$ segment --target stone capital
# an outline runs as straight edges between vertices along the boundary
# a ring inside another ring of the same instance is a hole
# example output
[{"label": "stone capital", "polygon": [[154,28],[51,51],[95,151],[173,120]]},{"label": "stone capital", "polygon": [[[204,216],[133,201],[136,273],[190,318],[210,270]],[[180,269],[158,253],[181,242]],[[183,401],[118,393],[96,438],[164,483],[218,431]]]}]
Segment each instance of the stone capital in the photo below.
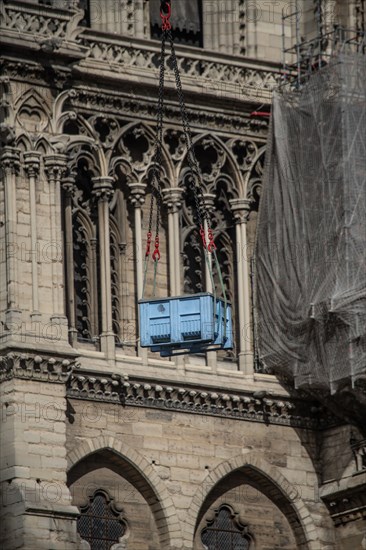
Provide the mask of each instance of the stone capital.
[{"label": "stone capital", "polygon": [[106,176],[104,177],[96,177],[92,179],[93,184],[93,188],[92,193],[96,197],[98,201],[104,201],[108,202],[112,197],[114,192],[113,185],[114,180],[113,177]]},{"label": "stone capital", "polygon": [[203,199],[204,205],[207,211],[210,212],[210,213],[214,211],[215,207],[214,200],[215,202],[216,195],[211,193],[204,193],[203,195]]},{"label": "stone capital", "polygon": [[129,199],[131,204],[136,207],[140,207],[144,204],[145,200],[146,192],[147,185],[144,183],[135,182],[137,183],[129,183],[128,185],[131,193]]},{"label": "stone capital", "polygon": [[19,172],[20,164],[20,149],[14,147],[4,146],[2,150],[0,157],[2,167],[6,174],[15,174]]},{"label": "stone capital", "polygon": [[75,177],[73,176],[67,176],[62,179],[61,184],[62,189],[64,190],[67,195],[67,196],[71,197],[73,195],[75,188]]},{"label": "stone capital", "polygon": [[251,201],[248,199],[230,199],[229,202],[231,206],[231,210],[234,218],[235,223],[247,223],[250,214],[251,208]]},{"label": "stone capital", "polygon": [[35,151],[31,151],[23,153],[24,162],[24,166],[26,171],[27,172],[29,177],[35,177],[39,174],[40,166],[41,155],[39,152]]},{"label": "stone capital", "polygon": [[183,189],[178,187],[170,188],[162,190],[163,199],[164,203],[168,208],[169,212],[176,212],[181,208],[182,200]]},{"label": "stone capital", "polygon": [[54,180],[60,181],[62,177],[65,173],[67,169],[67,155],[61,154],[53,154],[44,156],[44,165],[45,171],[49,180],[56,179]]}]

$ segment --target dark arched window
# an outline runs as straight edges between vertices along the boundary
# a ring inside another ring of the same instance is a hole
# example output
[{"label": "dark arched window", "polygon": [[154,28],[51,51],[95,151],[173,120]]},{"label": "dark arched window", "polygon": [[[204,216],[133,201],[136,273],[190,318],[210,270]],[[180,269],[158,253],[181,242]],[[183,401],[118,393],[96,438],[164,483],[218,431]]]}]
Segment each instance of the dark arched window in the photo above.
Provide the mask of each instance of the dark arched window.
[{"label": "dark arched window", "polygon": [[100,241],[98,225],[98,206],[93,193],[92,172],[86,160],[82,158],[78,161],[75,173],[74,186],[69,188],[64,197],[65,221],[65,233],[66,263],[68,287],[68,312],[70,327],[75,330],[78,341],[92,342],[99,338],[102,330],[101,323],[100,262]]},{"label": "dark arched window", "polygon": [[207,550],[250,550],[251,538],[248,533],[247,526],[241,524],[237,518],[237,515],[229,505],[222,505],[219,509],[215,511],[215,516],[213,520],[207,520],[207,527],[201,532],[201,539],[204,546]]},{"label": "dark arched window", "polygon": [[77,523],[77,530],[82,539],[89,543],[91,550],[110,550],[113,545],[119,542],[121,538],[125,535],[127,528],[126,522],[121,517],[121,513],[114,508],[112,500],[105,491],[99,490],[94,493],[87,505],[81,508],[81,515]]},{"label": "dark arched window", "polygon": [[[172,3],[172,15],[171,19],[174,41],[178,43],[199,47],[203,47],[202,18],[202,0],[185,0]],[[150,0],[150,15],[151,37],[155,39],[161,36],[160,0]]]}]

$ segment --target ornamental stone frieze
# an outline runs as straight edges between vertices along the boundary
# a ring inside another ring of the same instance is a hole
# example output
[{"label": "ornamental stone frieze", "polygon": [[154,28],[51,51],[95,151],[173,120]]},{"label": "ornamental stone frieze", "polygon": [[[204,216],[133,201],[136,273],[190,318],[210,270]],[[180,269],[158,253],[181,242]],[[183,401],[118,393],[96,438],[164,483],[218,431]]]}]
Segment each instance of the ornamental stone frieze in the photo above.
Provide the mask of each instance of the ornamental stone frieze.
[{"label": "ornamental stone frieze", "polygon": [[[215,57],[212,51],[208,52],[194,48],[185,48],[184,52],[177,48],[177,60],[179,69],[182,76],[186,81],[186,90],[193,86],[199,89],[203,95],[209,95],[223,98],[227,97],[239,101],[255,100],[270,104],[272,91],[279,83],[280,74],[276,65],[268,64],[264,67],[254,62],[242,62],[240,58],[224,60],[219,56]],[[146,83],[157,78],[156,59],[159,53],[159,45],[151,41],[135,43],[133,48],[129,40],[114,36],[109,38],[99,36],[92,30],[88,29],[82,34],[81,43],[87,50],[87,56],[78,68],[82,72],[93,67],[102,74],[114,72],[116,77],[122,73],[124,78],[129,79],[138,73],[143,74],[143,78]],[[167,69],[170,62],[167,58]]]},{"label": "ornamental stone frieze", "polygon": [[30,355],[11,352],[0,358],[0,382],[14,378],[18,378],[51,383],[65,384],[69,378],[73,370],[77,365],[74,357],[69,358],[35,355]]},{"label": "ornamental stone frieze", "polygon": [[[117,116],[123,113],[123,117],[135,120],[137,115],[139,119],[152,120],[155,124],[156,116],[156,107],[149,98],[142,97],[138,99],[119,93],[104,92],[100,90],[82,87],[74,88],[74,95],[70,100],[70,104],[75,111],[85,112],[86,109],[94,114],[99,111],[104,117],[106,113]],[[243,110],[242,114],[221,110],[197,109],[187,106],[187,111],[192,128],[212,129],[217,133],[223,132],[246,133],[266,140],[269,120],[258,120],[250,117],[251,108]],[[165,115],[170,124],[180,127],[181,123],[180,107],[170,103],[165,106]]]},{"label": "ornamental stone frieze", "polygon": [[117,404],[128,406],[151,408],[209,416],[213,416],[271,424],[284,425],[301,428],[316,429],[322,429],[335,424],[334,418],[325,414],[320,415],[305,401],[269,395],[265,392],[240,392],[234,393],[227,390],[223,393],[210,388],[177,386],[173,384],[164,384],[149,380],[142,380],[125,376],[99,374],[95,372],[76,370],[72,374],[68,382],[67,394],[69,398]]},{"label": "ornamental stone frieze", "polygon": [[[34,58],[51,55],[60,62],[52,70],[52,84],[59,89],[74,87],[73,79],[88,80],[88,87],[93,86],[97,77],[99,88],[103,88],[103,79],[108,89],[112,81],[117,88],[122,88],[129,82],[134,94],[147,97],[146,107],[142,107],[143,101],[137,100],[129,93],[123,101],[123,106],[118,104],[118,95],[109,100],[102,99],[104,112],[108,102],[112,102],[113,108],[139,117],[150,116],[155,117],[155,107],[150,100],[151,93],[157,82],[157,59],[159,55],[159,44],[152,40],[136,40],[132,48],[130,39],[112,34],[102,36],[98,33],[81,25],[83,11],[76,8],[59,9],[55,6],[35,5],[8,0],[4,6],[1,30],[4,48],[3,73],[13,78],[28,78],[49,84],[49,74],[42,62],[34,62]],[[189,113],[191,121],[200,125],[249,131],[257,135],[266,132],[268,121],[249,116],[255,105],[271,103],[272,91],[277,87],[280,80],[279,66],[275,63],[244,60],[240,57],[226,56],[202,49],[177,46],[177,62],[183,79],[187,97],[194,91],[196,103],[198,92],[205,106],[212,104],[210,108]],[[241,108],[246,105],[247,115],[241,118],[233,110],[227,121],[222,112],[222,99],[229,99]],[[166,103],[168,119],[179,118],[179,110]],[[16,61],[11,57],[15,42],[20,54]],[[175,79],[167,77],[167,88],[173,87]],[[95,98],[92,102],[94,111],[98,108]],[[82,98],[81,106],[87,105]],[[73,68],[68,65],[73,60]],[[167,69],[170,62],[167,57]]]},{"label": "ornamental stone frieze", "polygon": [[[153,85],[157,77],[156,59],[159,53],[159,46],[155,41],[149,40],[135,41],[133,48],[129,39],[113,36],[102,36],[91,29],[85,29],[80,23],[83,17],[83,11],[76,9],[66,10],[18,3],[9,0],[4,7],[1,26],[4,50],[12,48],[15,41],[18,47],[23,46],[24,50],[41,55],[51,55],[68,60],[77,60],[73,70],[86,78],[97,72],[100,78],[135,81],[138,76],[142,85]],[[237,102],[270,103],[272,90],[278,85],[280,75],[278,65],[271,63],[264,64],[253,61],[242,61],[240,57],[230,56],[226,59],[209,51],[193,48],[181,50],[177,48],[179,70],[186,81],[185,86],[188,94],[191,88],[213,98],[229,98]]]}]

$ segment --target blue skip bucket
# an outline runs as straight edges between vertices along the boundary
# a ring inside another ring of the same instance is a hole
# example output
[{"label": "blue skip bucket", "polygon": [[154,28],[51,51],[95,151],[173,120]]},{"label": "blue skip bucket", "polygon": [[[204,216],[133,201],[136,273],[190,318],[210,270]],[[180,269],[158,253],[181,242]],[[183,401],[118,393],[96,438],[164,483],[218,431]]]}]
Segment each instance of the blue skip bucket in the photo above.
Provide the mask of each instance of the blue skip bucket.
[{"label": "blue skip bucket", "polygon": [[139,300],[140,331],[140,346],[149,348],[153,351],[160,352],[161,356],[169,356],[184,353],[198,353],[212,350],[227,349],[232,349],[233,345],[232,322],[232,314],[231,305],[220,299],[215,299],[211,293],[201,293],[199,294],[165,298],[145,299]]}]

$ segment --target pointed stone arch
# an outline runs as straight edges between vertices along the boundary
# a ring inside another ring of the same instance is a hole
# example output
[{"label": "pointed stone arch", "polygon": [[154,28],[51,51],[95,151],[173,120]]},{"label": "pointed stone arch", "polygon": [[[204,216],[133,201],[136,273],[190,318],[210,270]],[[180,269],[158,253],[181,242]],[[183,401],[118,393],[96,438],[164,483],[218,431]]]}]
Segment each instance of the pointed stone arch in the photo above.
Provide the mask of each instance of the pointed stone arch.
[{"label": "pointed stone arch", "polygon": [[21,134],[16,140],[16,146],[22,153],[33,150],[32,149],[32,143],[28,136],[25,134]]},{"label": "pointed stone arch", "polygon": [[[265,168],[265,161],[266,145],[260,148],[254,157],[252,163],[251,169],[247,173],[244,179],[244,198],[249,200],[253,205],[256,201],[256,195],[259,197],[262,185]],[[262,165],[263,164],[261,173],[258,172],[258,167],[262,161]]]},{"label": "pointed stone arch", "polygon": [[[243,189],[243,183],[241,174],[239,168],[235,159],[232,152],[222,140],[217,136],[211,133],[207,132],[207,133],[197,135],[193,138],[192,142],[194,147],[196,147],[206,139],[212,141],[216,146],[222,150],[226,157],[226,161],[228,162],[232,175],[233,184],[234,184],[232,191],[237,197],[241,196]],[[177,167],[178,181],[182,180],[182,175],[184,171],[184,166],[186,162],[187,156],[187,151],[180,161]]]},{"label": "pointed stone arch", "polygon": [[52,148],[48,140],[43,136],[42,136],[37,139],[37,140],[35,144],[35,150],[40,152],[40,153],[45,155],[50,153],[52,152]]},{"label": "pointed stone arch", "polygon": [[85,473],[82,467],[90,456],[97,455],[107,457],[109,467],[121,475],[121,468],[123,468],[124,477],[138,489],[149,505],[154,516],[159,535],[162,550],[182,550],[181,542],[182,538],[181,528],[173,502],[167,490],[154,469],[143,456],[120,440],[113,437],[100,436],[94,439],[90,439],[75,448],[68,456],[68,480],[70,485]]},{"label": "pointed stone arch", "polygon": [[[235,488],[239,484],[231,477],[237,472],[245,475],[245,482],[259,490],[266,496],[285,514],[294,533],[298,547],[308,550],[319,550],[321,546],[318,538],[317,529],[309,510],[302,499],[298,488],[288,481],[278,468],[271,464],[256,452],[248,452],[223,462],[210,472],[205,481],[202,490],[197,492],[193,498],[187,514],[186,525],[186,533],[192,528],[191,535],[193,541],[201,519],[217,497],[217,493],[222,486],[222,492]],[[212,495],[214,488],[216,497]]]},{"label": "pointed stone arch", "polygon": [[82,157],[88,160],[89,164],[94,167],[94,176],[105,177],[107,174],[107,168],[105,156],[102,147],[90,137],[86,136],[67,136],[67,141],[65,145],[64,152],[68,155],[70,163],[70,169],[74,168]]},{"label": "pointed stone arch", "polygon": [[[153,128],[141,121],[135,121],[126,125],[121,129],[113,143],[109,159],[109,173],[111,169],[120,163],[115,151],[125,136],[131,131],[140,129],[145,132],[147,137],[151,140],[151,144],[155,147],[155,143],[156,137]],[[165,174],[163,178],[168,185],[170,181],[170,187],[175,187],[174,181],[174,168],[168,152],[163,141],[162,146],[162,161]],[[136,177],[138,173],[140,181],[145,183],[149,169],[152,164],[153,152],[153,148],[151,158],[148,163],[147,157],[144,169],[140,168],[132,161],[128,159],[127,161],[130,165],[132,174],[132,166],[134,167],[133,172]],[[122,159],[126,165],[126,159]]]},{"label": "pointed stone arch", "polygon": [[29,88],[18,98],[14,106],[15,116],[15,123],[16,127],[21,128],[21,132],[28,133],[31,137],[34,135],[49,131],[51,124],[51,108],[47,109],[47,104],[44,97],[34,88]]}]

